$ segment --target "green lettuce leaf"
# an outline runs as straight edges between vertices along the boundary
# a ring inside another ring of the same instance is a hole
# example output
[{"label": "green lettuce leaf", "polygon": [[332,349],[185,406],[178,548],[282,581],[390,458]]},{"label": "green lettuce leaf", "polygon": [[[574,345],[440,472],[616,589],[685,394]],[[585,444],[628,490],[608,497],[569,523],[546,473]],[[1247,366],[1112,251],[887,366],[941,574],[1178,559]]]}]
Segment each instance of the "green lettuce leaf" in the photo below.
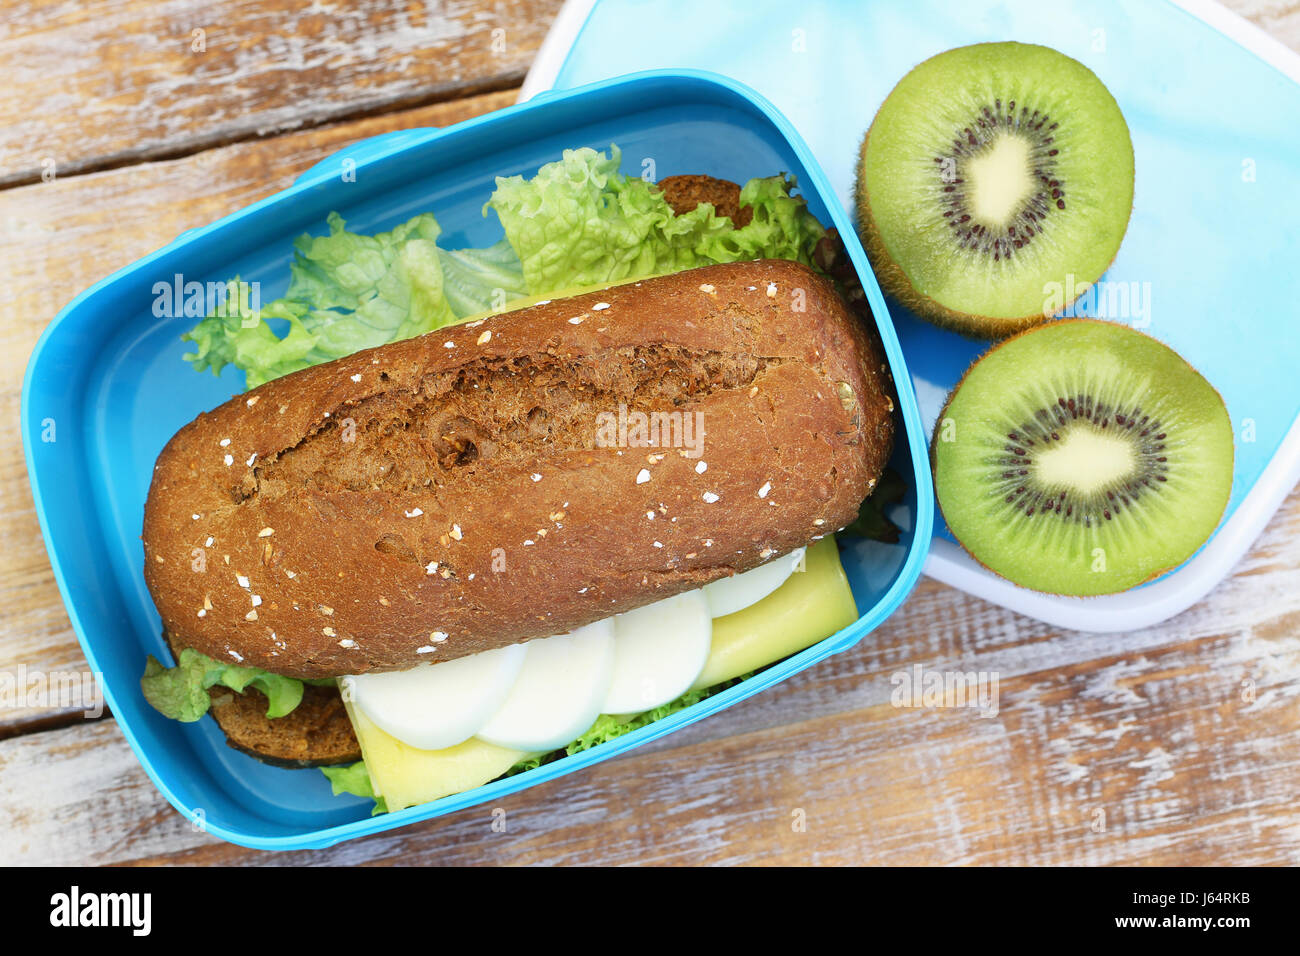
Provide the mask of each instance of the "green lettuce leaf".
[{"label": "green lettuce leaf", "polygon": [[[199,372],[209,367],[217,374],[229,363],[247,372],[249,388],[314,363],[308,357],[315,347],[315,338],[302,322],[308,313],[307,306],[285,299],[277,300],[259,309],[254,309],[250,304],[247,285],[236,278],[228,283],[227,305],[202,320],[181,338],[195,343],[196,351],[185,356]],[[285,336],[277,336],[269,324],[268,319],[283,319],[288,327]]]},{"label": "green lettuce leaf", "polygon": [[249,685],[259,689],[268,699],[267,718],[283,717],[298,706],[303,696],[303,681],[274,674],[258,668],[224,664],[187,647],[181,651],[175,667],[167,668],[151,655],[147,657],[146,669],[141,681],[141,689],[147,701],[164,716],[185,722],[197,721],[210,707],[209,688],[220,684],[242,694]]},{"label": "green lettuce leaf", "polygon": [[300,237],[296,242],[287,294],[259,308],[246,283],[230,280],[226,302],[182,337],[196,345],[185,357],[200,371],[234,365],[245,373],[247,389],[306,367],[446,326],[471,315],[501,309],[517,299],[589,285],[627,280],[705,265],[764,257],[793,259],[812,265],[815,248],[826,232],[808,211],[804,199],[790,195],[796,181],[783,175],[751,180],[742,188],[741,203],[750,207],[753,221],[739,229],[705,203],[678,217],[652,183],[619,174],[620,152],[614,145],[607,154],[587,148],[565,151],[561,160],[542,166],[533,178],[503,177],[483,210],[495,209],[507,238],[484,249],[443,250],[436,243],[442,230],[433,214],[420,214],[388,232],[371,235],[349,232],[338,213],[328,215],[328,235]]},{"label": "green lettuce leaf", "polygon": [[330,780],[334,796],[346,793],[376,801],[371,816],[388,811],[383,798],[375,796],[372,783],[363,760],[350,765],[320,768],[323,774]]},{"label": "green lettuce leaf", "polygon": [[741,189],[740,205],[750,207],[753,219],[740,229],[711,229],[702,235],[696,249],[701,258],[713,262],[730,262],[762,258],[792,259],[814,267],[813,251],[826,232],[820,223],[807,209],[806,200],[790,195],[798,183],[792,175],[750,179]]},{"label": "green lettuce leaf", "polygon": [[504,239],[485,249],[438,250],[443,273],[445,296],[455,315],[460,318],[500,309],[510,302],[527,296],[529,291],[524,281],[522,266],[509,243]]},{"label": "green lettuce leaf", "polygon": [[617,738],[677,712],[683,710],[752,676],[752,672],[711,687],[689,691],[680,697],[655,709],[636,715],[617,716],[601,714],[588,731],[565,748],[565,753],[572,755],[589,749]]},{"label": "green lettuce leaf", "polygon": [[[217,374],[228,363],[244,370],[248,389],[282,375],[389,342],[427,332],[456,321],[456,315],[445,294],[442,261],[436,240],[441,230],[433,214],[418,215],[390,232],[370,236],[346,231],[345,221],[336,212],[328,215],[329,235],[297,239],[287,295],[256,310],[245,285],[232,280],[231,286],[242,288],[243,295],[227,296],[227,303],[182,337],[196,345],[196,351],[185,356],[199,372],[209,367]],[[502,266],[487,256],[481,269],[497,266],[491,278],[498,281]],[[288,325],[284,335],[277,335],[269,321],[279,319]],[[470,278],[461,275],[462,296],[469,296]]]},{"label": "green lettuce leaf", "polygon": [[825,232],[801,199],[790,195],[795,179],[781,176],[750,180],[742,189],[741,203],[752,207],[753,221],[738,230],[727,217],[718,217],[710,204],[701,204],[687,214],[676,216],[655,185],[620,173],[621,151],[612,145],[608,154],[585,148],[564,151],[562,159],[541,167],[533,178],[498,177],[497,187],[484,209],[494,209],[520,262],[529,293],[537,295],[580,286],[626,280],[718,263],[763,257],[794,259],[811,265],[814,248]]},{"label": "green lettuce leaf", "polygon": [[888,543],[898,543],[900,535],[899,529],[886,515],[886,508],[902,501],[908,488],[899,473],[888,466],[883,472],[873,492],[861,503],[858,516],[844,531],[848,533]]}]

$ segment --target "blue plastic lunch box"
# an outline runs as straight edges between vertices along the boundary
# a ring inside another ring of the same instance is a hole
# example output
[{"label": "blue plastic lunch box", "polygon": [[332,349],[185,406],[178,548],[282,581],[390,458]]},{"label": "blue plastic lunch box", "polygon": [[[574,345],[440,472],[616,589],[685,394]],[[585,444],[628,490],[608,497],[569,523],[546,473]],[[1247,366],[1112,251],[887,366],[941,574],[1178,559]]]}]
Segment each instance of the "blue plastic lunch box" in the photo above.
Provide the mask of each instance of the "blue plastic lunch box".
[{"label": "blue plastic lunch box", "polygon": [[[203,228],[195,229],[78,295],[44,331],[29,362],[22,395],[22,433],[35,504],[56,579],[91,669],[98,673],[106,701],[147,773],[173,806],[208,832],[237,844],[264,849],[316,848],[472,806],[624,753],[748,697],[859,641],[901,603],[920,574],[931,537],[934,504],[924,435],[912,386],[884,301],[848,217],[804,142],[772,105],[748,88],[715,74],[656,70],[549,95],[444,129],[403,130],[354,144],[307,171],[293,186]],[[211,719],[185,725],[158,715],[144,700],[138,685],[147,653],[170,661],[143,577],[140,535],[144,503],[157,453],[180,426],[244,389],[239,371],[197,374],[184,360],[180,336],[196,318],[154,316],[155,284],[178,275],[206,282],[234,277],[262,283],[264,301],[281,295],[287,285],[293,240],[304,232],[321,233],[328,213],[337,210],[359,233],[385,230],[418,213],[433,211],[444,230],[441,247],[485,246],[501,238],[500,223],[481,214],[497,175],[530,174],[571,147],[607,149],[612,142],[623,149],[624,173],[640,176],[643,158],[653,158],[658,177],[699,172],[736,181],[788,171],[794,174],[814,216],[841,233],[869,299],[897,385],[901,426],[892,464],[905,480],[909,493],[894,515],[904,534],[895,546],[849,538],[841,543],[842,557],[861,615],[855,624],[736,686],[617,740],[467,792],[394,813],[372,816],[370,800],[335,796],[319,771],[274,769],[230,748]]]}]

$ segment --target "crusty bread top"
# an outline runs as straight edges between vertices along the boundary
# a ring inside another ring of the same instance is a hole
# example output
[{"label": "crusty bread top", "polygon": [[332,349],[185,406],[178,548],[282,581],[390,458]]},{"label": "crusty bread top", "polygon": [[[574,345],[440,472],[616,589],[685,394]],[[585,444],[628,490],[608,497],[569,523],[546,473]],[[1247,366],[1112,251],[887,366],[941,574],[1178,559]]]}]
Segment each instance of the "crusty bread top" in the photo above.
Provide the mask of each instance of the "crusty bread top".
[{"label": "crusty bread top", "polygon": [[[755,566],[851,521],[891,451],[892,409],[884,363],[826,281],[796,262],[766,260],[713,266],[529,307],[362,352],[274,380],[201,415],[172,438],[158,460],[144,515],[145,577],[166,627],[183,646],[291,676],[316,677],[404,668],[555,634]],[[599,415],[617,416],[620,404],[630,411],[700,413],[705,431],[701,458],[684,447],[605,447],[597,441]]]}]

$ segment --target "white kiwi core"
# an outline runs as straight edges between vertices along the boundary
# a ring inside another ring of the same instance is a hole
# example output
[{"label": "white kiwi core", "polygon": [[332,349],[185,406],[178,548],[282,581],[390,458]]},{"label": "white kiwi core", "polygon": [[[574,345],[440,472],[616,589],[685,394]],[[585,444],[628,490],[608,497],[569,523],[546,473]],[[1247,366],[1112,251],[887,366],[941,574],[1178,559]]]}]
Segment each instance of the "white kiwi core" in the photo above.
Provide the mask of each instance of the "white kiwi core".
[{"label": "white kiwi core", "polygon": [[1031,147],[1028,141],[1017,135],[1006,133],[999,136],[979,155],[968,160],[965,175],[971,185],[969,192],[972,216],[978,222],[991,228],[1005,225],[1033,192],[1035,184],[1031,176]]},{"label": "white kiwi core", "polygon": [[1076,426],[1062,436],[1062,440],[1038,452],[1033,459],[1036,476],[1040,483],[1049,488],[1072,488],[1084,495],[1101,491],[1114,484],[1122,483],[1135,472],[1138,465],[1132,442],[1118,435],[1108,434],[1100,429]]}]

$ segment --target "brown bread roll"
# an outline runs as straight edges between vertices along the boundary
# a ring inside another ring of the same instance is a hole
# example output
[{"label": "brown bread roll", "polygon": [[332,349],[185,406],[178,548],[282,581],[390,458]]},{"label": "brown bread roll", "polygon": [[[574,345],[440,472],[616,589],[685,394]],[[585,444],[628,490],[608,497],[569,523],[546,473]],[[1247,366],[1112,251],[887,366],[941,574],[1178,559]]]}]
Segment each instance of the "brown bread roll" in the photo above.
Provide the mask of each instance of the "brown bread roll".
[{"label": "brown bread roll", "polygon": [[892,402],[883,359],[825,280],[796,262],[764,260],[697,269],[537,305],[373,349],[277,379],[201,415],[175,435],[159,457],[144,514],[145,579],[175,644],[289,676],[311,678],[405,668],[564,632],[756,566],[850,522],[884,466],[892,446]]}]

